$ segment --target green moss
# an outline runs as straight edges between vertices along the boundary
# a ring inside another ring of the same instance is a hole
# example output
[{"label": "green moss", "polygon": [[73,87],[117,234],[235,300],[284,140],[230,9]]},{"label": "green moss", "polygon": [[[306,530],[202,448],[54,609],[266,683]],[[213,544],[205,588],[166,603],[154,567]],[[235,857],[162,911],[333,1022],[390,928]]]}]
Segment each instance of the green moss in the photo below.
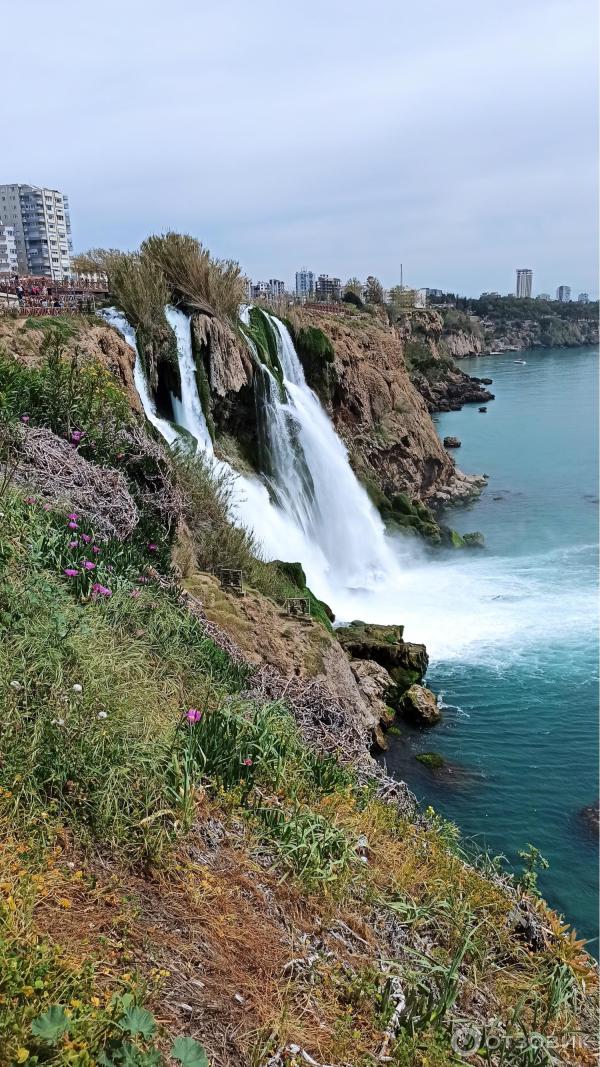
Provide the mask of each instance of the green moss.
[{"label": "green moss", "polygon": [[246,329],[257,347],[261,361],[266,365],[277,378],[280,384],[283,385],[283,373],[278,354],[278,349],[276,335],[268,318],[260,308],[252,307],[249,314],[250,318],[250,324]]},{"label": "green moss", "polygon": [[259,591],[275,600],[282,605],[286,598],[304,597],[308,599],[311,617],[323,625],[328,632],[333,632],[332,622],[336,619],[328,605],[316,597],[306,584],[306,578],[302,565],[298,562],[292,562],[276,560],[267,563],[257,562],[253,570],[252,579],[254,584]]},{"label": "green moss", "polygon": [[338,382],[338,377],[334,364],[335,352],[330,340],[323,330],[313,326],[305,327],[295,330],[291,322],[286,322],[295,345],[298,356],[302,364],[307,382],[317,393],[322,401],[327,406],[331,404],[335,388]]},{"label": "green moss", "polygon": [[441,768],[445,766],[445,760],[439,753],[433,752],[424,752],[426,753],[421,753],[415,756],[415,759],[432,770]]}]

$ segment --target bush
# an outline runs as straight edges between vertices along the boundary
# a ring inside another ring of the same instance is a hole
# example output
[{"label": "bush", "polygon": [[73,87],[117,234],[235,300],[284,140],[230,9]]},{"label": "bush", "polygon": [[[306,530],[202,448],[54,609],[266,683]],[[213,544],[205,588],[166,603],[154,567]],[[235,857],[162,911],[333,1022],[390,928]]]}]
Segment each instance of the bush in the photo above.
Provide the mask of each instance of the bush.
[{"label": "bush", "polygon": [[155,235],[148,238],[140,247],[141,259],[158,275],[163,278],[165,283],[174,296],[192,309],[212,316],[219,315],[237,323],[240,304],[244,302],[246,295],[245,286],[238,263],[232,260],[214,259],[195,237],[169,232],[161,236]]}]

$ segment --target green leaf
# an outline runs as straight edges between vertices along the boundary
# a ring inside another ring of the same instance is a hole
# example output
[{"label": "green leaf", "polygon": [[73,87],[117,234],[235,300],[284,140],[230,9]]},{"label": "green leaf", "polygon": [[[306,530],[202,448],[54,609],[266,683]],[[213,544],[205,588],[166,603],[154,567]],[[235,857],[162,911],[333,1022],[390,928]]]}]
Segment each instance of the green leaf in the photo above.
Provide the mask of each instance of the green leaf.
[{"label": "green leaf", "polygon": [[204,1048],[196,1041],[189,1037],[179,1037],[174,1041],[170,1055],[181,1063],[183,1067],[209,1067],[209,1063]]},{"label": "green leaf", "polygon": [[123,1017],[119,1022],[119,1027],[133,1035],[139,1034],[146,1038],[150,1038],[156,1031],[156,1024],[151,1013],[145,1009],[137,1006],[128,1009]]},{"label": "green leaf", "polygon": [[43,1014],[34,1019],[31,1024],[31,1030],[34,1035],[47,1041],[53,1043],[67,1031],[69,1026],[69,1021],[62,1007],[58,1005],[53,1005]]}]

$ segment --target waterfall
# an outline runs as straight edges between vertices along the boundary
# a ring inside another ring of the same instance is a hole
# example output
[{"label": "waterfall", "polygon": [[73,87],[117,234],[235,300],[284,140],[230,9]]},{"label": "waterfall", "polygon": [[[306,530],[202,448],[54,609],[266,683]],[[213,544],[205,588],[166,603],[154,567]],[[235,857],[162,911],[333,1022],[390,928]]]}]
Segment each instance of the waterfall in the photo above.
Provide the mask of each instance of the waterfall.
[{"label": "waterfall", "polygon": [[276,337],[278,356],[283,373],[283,391],[272,373],[265,367],[266,382],[263,393],[266,416],[261,423],[267,436],[266,451],[270,459],[270,477],[277,502],[299,527],[308,541],[318,545],[326,561],[330,582],[356,588],[370,587],[385,577],[397,566],[382,521],[350,466],[347,450],[314,392],[307,385],[302,367],[288,330],[281,320],[263,311]]},{"label": "waterfall", "polygon": [[192,346],[191,325],[189,316],[181,310],[168,305],[165,309],[165,316],[176,337],[181,388],[181,400],[171,393],[171,396],[176,423],[188,431],[197,441],[202,451],[213,454],[212,442],[202,407],[197,386],[196,369]]},{"label": "waterfall", "polygon": [[134,372],[134,383],[145,414],[148,419],[170,445],[179,439],[177,431],[172,424],[158,415],[148,384],[137,345],[135,331],[123,314],[115,308],[100,309],[98,314],[117,330],[135,353]]}]

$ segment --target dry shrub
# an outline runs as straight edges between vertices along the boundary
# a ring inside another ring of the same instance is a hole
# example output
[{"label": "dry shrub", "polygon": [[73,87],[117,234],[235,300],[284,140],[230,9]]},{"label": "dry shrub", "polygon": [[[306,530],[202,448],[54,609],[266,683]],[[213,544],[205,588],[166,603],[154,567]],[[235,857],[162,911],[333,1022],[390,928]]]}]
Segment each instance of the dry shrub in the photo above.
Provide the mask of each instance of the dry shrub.
[{"label": "dry shrub", "polygon": [[198,240],[190,236],[169,232],[165,235],[149,237],[141,246],[141,258],[146,260],[162,273],[170,289],[191,308],[211,316],[220,315],[233,321],[237,320],[239,305],[245,300],[245,286],[238,262],[214,259]]},{"label": "dry shrub", "polygon": [[49,430],[41,428],[31,428],[22,432],[17,459],[18,464],[13,474],[14,482],[41,493],[46,500],[64,504],[81,512],[92,520],[98,532],[123,539],[127,537],[137,525],[139,514],[123,474],[111,468],[99,467],[87,460],[66,441]]}]

